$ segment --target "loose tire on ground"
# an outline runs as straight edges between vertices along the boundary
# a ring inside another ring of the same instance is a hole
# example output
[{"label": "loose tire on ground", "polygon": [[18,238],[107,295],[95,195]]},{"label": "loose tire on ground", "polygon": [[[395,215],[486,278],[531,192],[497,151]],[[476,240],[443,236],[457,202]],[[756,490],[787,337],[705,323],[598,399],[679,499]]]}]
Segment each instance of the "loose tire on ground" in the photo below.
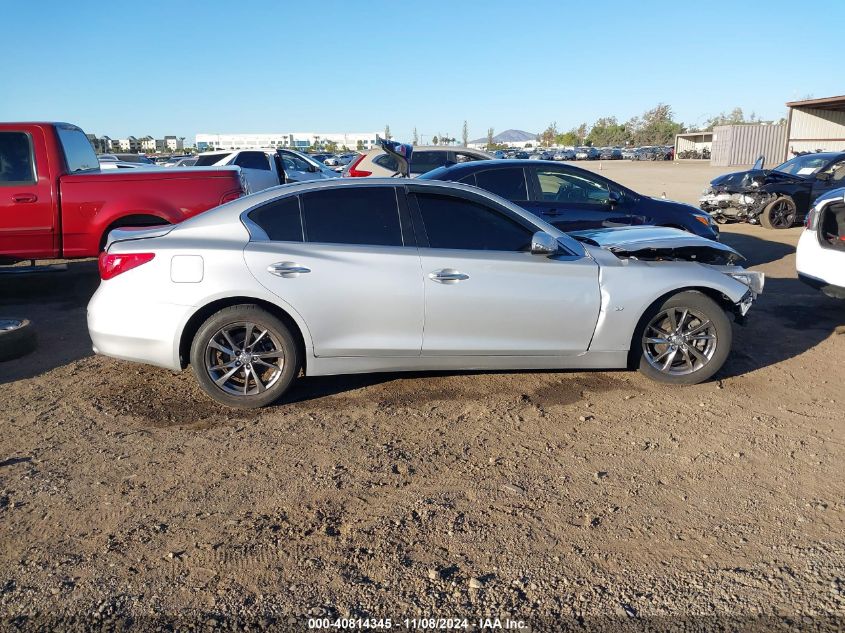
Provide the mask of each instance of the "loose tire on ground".
[{"label": "loose tire on ground", "polygon": [[761,225],[768,229],[784,229],[789,228],[794,225],[797,214],[797,207],[793,199],[788,196],[781,196],[769,203],[763,210],[760,216]]},{"label": "loose tire on ground", "polygon": [[275,402],[286,392],[298,374],[301,361],[295,340],[287,326],[274,315],[255,305],[237,305],[222,309],[208,318],[198,330],[193,340],[190,355],[192,370],[202,388],[211,398],[224,405],[235,408],[260,408]]},{"label": "loose tire on ground", "polygon": [[[673,295],[651,308],[642,318],[632,342],[632,355],[640,372],[657,382],[680,385],[698,384],[712,377],[722,366],[729,355],[732,344],[732,324],[722,307],[709,297],[698,291],[683,291]],[[675,316],[675,322],[681,326],[680,331],[671,332],[668,318],[660,320],[671,311]],[[670,365],[661,369],[669,358]],[[653,342],[666,339],[666,344]],[[684,337],[683,332],[691,332],[690,336]],[[708,362],[702,362],[700,358],[706,358]],[[703,338],[711,335],[713,340]],[[689,358],[693,362],[687,367]]]},{"label": "loose tire on ground", "polygon": [[19,358],[33,351],[37,345],[35,330],[31,322],[27,319],[0,317],[0,362]]}]

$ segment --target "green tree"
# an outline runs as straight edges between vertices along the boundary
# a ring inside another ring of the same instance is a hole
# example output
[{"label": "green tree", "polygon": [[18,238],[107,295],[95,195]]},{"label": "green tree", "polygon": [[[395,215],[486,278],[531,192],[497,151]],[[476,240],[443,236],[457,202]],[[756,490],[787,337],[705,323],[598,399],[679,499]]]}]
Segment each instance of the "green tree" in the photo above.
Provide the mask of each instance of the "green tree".
[{"label": "green tree", "polygon": [[619,124],[615,117],[602,117],[595,122],[590,131],[587,142],[594,146],[621,146],[626,144],[630,139],[630,135],[624,125]]},{"label": "green tree", "polygon": [[467,120],[464,120],[462,130],[462,146],[467,148],[468,142],[468,125]]},{"label": "green tree", "polygon": [[387,140],[391,140],[392,138],[389,125],[386,125],[384,131],[384,138]]},{"label": "green tree", "polygon": [[419,144],[419,139],[417,129],[415,126],[413,129],[412,145],[415,146]]},{"label": "green tree", "polygon": [[543,132],[541,132],[538,136],[539,145],[548,146],[552,145],[558,133],[556,122],[552,122]]},{"label": "green tree", "polygon": [[361,151],[365,150],[364,149],[364,146],[363,141],[359,139],[356,144],[356,150]]},{"label": "green tree", "polygon": [[675,135],[684,131],[685,129],[682,123],[674,121],[671,107],[666,104],[660,103],[652,109],[647,111],[640,117],[634,117],[625,124],[631,135],[631,139],[635,145],[665,145],[673,143]]},{"label": "green tree", "polygon": [[439,138],[436,134],[432,139],[432,144],[436,146],[437,145],[439,144]]},{"label": "green tree", "polygon": [[575,129],[565,133],[560,133],[556,135],[554,140],[556,145],[567,146],[575,146],[579,145],[579,138]]},{"label": "green tree", "polygon": [[494,127],[489,127],[487,131],[487,150],[493,149],[494,143]]},{"label": "green tree", "polygon": [[579,140],[578,145],[583,145],[586,143],[586,139],[588,135],[588,127],[586,123],[583,123],[573,130],[576,134]]}]

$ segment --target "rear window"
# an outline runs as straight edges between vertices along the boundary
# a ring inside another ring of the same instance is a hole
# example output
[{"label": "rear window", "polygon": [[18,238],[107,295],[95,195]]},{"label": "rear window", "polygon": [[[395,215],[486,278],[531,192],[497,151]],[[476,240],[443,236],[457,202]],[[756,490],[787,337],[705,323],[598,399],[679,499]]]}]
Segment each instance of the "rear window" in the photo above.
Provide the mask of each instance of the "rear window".
[{"label": "rear window", "polygon": [[211,154],[203,155],[198,157],[195,166],[211,166],[215,164],[222,159],[229,155],[228,153],[220,153],[216,154]]},{"label": "rear window", "polygon": [[68,173],[81,172],[99,169],[99,163],[91,143],[82,130],[74,126],[64,125],[57,125],[56,129],[64,154]]},{"label": "rear window", "polygon": [[301,196],[306,241],[325,243],[386,246],[403,246],[396,193],[394,187],[351,187],[306,193]]},{"label": "rear window", "polygon": [[271,169],[267,155],[263,152],[253,152],[243,152],[239,154],[234,162],[234,164],[243,168],[270,171]]},{"label": "rear window", "polygon": [[248,214],[249,219],[264,230],[270,240],[279,241],[302,242],[304,237],[300,212],[299,198],[294,196],[276,200],[255,209]]},{"label": "rear window", "polygon": [[34,160],[30,138],[25,132],[0,132],[0,185],[7,184],[13,184],[36,183],[36,178]]},{"label": "rear window", "polygon": [[447,164],[448,153],[444,151],[421,151],[419,152],[413,152],[411,156],[411,174],[422,174]]}]

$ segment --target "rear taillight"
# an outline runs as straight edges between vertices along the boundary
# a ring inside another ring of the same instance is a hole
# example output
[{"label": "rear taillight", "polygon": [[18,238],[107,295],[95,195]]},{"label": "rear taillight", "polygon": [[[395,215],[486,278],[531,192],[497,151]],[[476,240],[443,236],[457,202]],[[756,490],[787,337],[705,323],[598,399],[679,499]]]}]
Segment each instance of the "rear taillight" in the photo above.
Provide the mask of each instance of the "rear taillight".
[{"label": "rear taillight", "polygon": [[227,193],[222,196],[220,200],[221,205],[238,199],[242,195],[243,191],[239,189]]},{"label": "rear taillight", "polygon": [[804,225],[806,229],[812,230],[816,229],[817,212],[815,207],[812,207],[806,217]]},{"label": "rear taillight", "polygon": [[371,171],[364,170],[360,170],[356,169],[357,165],[358,165],[362,162],[366,155],[365,154],[361,154],[352,162],[346,175],[346,176],[351,177],[368,177],[372,175]]},{"label": "rear taillight", "polygon": [[150,261],[154,258],[155,253],[121,253],[111,254],[104,252],[99,255],[98,262],[100,276],[102,280],[107,280]]}]

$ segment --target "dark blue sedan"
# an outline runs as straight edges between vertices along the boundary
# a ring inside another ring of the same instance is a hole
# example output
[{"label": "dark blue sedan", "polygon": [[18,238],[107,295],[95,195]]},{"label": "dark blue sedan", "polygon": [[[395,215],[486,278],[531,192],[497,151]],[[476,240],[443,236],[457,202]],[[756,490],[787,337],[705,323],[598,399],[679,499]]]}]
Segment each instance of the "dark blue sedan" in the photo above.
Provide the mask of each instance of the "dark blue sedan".
[{"label": "dark blue sedan", "polygon": [[636,225],[652,225],[679,228],[709,239],[718,240],[719,231],[710,215],[690,205],[645,196],[592,172],[571,165],[548,161],[497,160],[493,161],[476,161],[438,168],[419,177],[428,180],[457,181],[483,188],[515,203],[564,231]]}]

